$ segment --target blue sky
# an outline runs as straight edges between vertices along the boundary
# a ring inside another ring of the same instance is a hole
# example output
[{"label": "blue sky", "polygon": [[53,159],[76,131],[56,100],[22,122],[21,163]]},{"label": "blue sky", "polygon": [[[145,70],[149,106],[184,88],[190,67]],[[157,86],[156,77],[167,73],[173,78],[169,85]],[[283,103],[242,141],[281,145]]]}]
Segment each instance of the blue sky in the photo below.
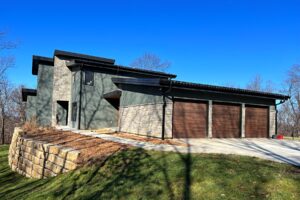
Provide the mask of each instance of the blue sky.
[{"label": "blue sky", "polygon": [[299,12],[300,2],[287,0],[277,1],[236,0],[210,1],[175,1],[154,0],[148,1],[113,1],[59,1],[55,0],[47,1],[28,1],[1,0],[0,29],[8,31],[8,38],[18,41],[19,45],[17,49],[8,53],[16,55],[16,66],[9,71],[9,77],[14,84],[24,84],[29,87],[36,87],[36,77],[31,74],[31,55],[52,56],[55,49],[77,52],[116,59],[117,64],[127,65],[145,52],[152,52],[173,63],[169,71],[178,75],[179,80],[221,85],[228,84],[243,86],[256,75],[260,74],[265,80],[270,80],[279,86],[285,77],[287,70],[294,64],[300,64],[300,16]]}]

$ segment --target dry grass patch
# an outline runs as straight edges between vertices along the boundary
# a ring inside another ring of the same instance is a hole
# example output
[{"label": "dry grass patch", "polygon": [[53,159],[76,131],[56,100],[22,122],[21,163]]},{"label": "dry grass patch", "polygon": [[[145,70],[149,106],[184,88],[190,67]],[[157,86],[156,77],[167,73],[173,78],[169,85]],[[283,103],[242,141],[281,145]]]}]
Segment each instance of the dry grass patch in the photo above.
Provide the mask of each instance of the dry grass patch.
[{"label": "dry grass patch", "polygon": [[58,145],[65,147],[73,148],[74,149],[80,151],[80,155],[77,161],[79,164],[90,163],[94,163],[95,161],[102,160],[115,153],[116,152],[129,148],[129,145],[122,144],[98,138],[91,137],[78,134],[68,131],[62,131],[50,128],[38,128],[34,129],[25,129],[25,133],[24,137],[26,138]]}]

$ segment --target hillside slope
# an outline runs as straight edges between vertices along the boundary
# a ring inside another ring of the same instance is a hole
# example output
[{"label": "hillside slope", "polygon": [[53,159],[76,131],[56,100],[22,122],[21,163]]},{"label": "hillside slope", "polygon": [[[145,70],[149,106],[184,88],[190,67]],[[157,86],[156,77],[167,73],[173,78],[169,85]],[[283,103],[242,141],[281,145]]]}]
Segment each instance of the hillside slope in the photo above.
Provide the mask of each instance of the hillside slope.
[{"label": "hillside slope", "polygon": [[112,156],[104,163],[99,163],[92,166],[88,166],[56,177],[43,180],[31,180],[23,177],[11,171],[7,163],[8,145],[0,146],[0,199],[207,199],[300,199],[300,169],[288,165],[242,156],[215,155],[209,154],[186,154],[146,151],[142,149],[131,149],[120,152]]}]

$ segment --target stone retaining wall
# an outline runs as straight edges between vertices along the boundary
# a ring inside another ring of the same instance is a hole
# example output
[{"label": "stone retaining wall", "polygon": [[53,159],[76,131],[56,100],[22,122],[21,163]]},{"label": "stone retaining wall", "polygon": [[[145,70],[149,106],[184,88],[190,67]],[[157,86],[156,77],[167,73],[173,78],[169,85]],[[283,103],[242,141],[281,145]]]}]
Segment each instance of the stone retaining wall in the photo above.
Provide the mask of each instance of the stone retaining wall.
[{"label": "stone retaining wall", "polygon": [[27,177],[34,178],[39,178],[39,179],[58,175],[58,174],[70,171],[75,169],[79,166],[77,162],[80,152],[73,149],[47,143],[26,138],[21,128],[15,128],[13,136],[9,150],[9,156],[8,158],[11,169],[16,172]]}]

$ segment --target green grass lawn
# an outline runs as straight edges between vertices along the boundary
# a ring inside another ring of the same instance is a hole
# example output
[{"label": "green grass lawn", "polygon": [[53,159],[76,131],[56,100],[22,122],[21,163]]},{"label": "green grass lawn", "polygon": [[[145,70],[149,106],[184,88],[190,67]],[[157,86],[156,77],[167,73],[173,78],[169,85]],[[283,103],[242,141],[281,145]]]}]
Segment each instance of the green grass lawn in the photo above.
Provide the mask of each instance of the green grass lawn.
[{"label": "green grass lawn", "polygon": [[291,140],[300,141],[300,137],[296,137],[292,138],[294,137],[284,136],[284,139]]},{"label": "green grass lawn", "polygon": [[206,199],[281,199],[285,200],[290,199],[300,199],[300,169],[285,164],[281,164],[249,157],[205,154],[183,154],[148,151],[141,149],[132,149],[124,151],[114,155],[101,166],[100,164],[82,168],[78,170],[52,178],[41,180],[33,180],[25,178],[11,171],[7,163],[8,145],[0,147],[0,199],[91,199]]}]

